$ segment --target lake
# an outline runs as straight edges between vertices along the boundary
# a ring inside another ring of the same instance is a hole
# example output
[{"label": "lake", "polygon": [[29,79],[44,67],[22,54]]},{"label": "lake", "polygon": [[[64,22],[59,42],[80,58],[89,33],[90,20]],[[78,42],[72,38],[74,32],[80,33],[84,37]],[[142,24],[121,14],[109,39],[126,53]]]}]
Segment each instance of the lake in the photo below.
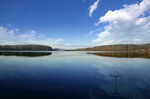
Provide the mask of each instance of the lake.
[{"label": "lake", "polygon": [[150,99],[150,58],[148,54],[130,53],[118,53],[120,54],[114,53],[94,52],[78,51],[79,52],[73,51],[56,51],[48,53],[40,54],[21,53],[17,54],[13,53],[1,53],[0,56],[0,99]]}]

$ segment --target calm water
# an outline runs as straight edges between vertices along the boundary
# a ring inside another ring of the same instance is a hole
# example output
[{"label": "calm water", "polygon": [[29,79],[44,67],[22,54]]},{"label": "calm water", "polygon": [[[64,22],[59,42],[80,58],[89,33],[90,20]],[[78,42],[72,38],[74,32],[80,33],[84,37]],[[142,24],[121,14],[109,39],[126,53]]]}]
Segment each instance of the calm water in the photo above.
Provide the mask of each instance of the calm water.
[{"label": "calm water", "polygon": [[58,99],[150,99],[150,58],[138,57],[127,58],[125,57],[111,57],[98,54],[87,54],[87,52],[72,52],[52,52],[52,54],[40,56],[28,57],[26,54],[22,56],[20,55],[0,55],[0,99]]}]

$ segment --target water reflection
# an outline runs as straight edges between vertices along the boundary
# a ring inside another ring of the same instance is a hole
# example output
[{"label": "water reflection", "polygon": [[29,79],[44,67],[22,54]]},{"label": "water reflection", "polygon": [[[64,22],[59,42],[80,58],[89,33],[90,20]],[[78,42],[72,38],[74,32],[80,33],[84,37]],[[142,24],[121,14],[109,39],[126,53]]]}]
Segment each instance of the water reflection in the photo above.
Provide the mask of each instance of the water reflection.
[{"label": "water reflection", "polygon": [[112,57],[125,58],[150,58],[150,53],[146,52],[89,52],[86,54],[91,54],[99,56]]},{"label": "water reflection", "polygon": [[0,56],[21,56],[30,57],[34,57],[47,56],[52,54],[52,52],[15,52],[11,51],[13,52],[0,52]]},{"label": "water reflection", "polygon": [[94,55],[85,54],[85,52],[55,52],[50,56],[40,57],[36,58],[12,56],[13,57],[4,56],[0,56],[0,99],[59,99],[149,99],[150,95],[150,63],[149,59],[133,58],[124,58],[102,57],[98,57]]}]

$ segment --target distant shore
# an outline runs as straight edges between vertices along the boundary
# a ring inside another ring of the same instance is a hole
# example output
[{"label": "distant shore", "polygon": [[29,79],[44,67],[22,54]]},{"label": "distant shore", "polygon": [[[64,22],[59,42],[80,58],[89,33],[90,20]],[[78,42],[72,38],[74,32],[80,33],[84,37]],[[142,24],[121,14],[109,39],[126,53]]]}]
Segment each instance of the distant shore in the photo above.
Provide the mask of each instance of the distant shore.
[{"label": "distant shore", "polygon": [[34,44],[28,45],[0,45],[0,51],[120,51],[135,52],[149,52],[150,54],[150,43],[148,44],[123,44],[109,45],[105,45],[93,47],[87,48],[86,48],[70,49],[70,50],[58,48],[52,48],[51,46],[41,45],[32,45]]},{"label": "distant shore", "polygon": [[150,52],[150,44],[118,44],[116,45],[107,45],[99,46],[88,48],[75,49],[77,50],[75,51],[121,51],[136,52]]},{"label": "distant shore", "polygon": [[43,45],[34,45],[30,44],[32,45],[0,45],[0,51],[52,51],[52,47]]}]

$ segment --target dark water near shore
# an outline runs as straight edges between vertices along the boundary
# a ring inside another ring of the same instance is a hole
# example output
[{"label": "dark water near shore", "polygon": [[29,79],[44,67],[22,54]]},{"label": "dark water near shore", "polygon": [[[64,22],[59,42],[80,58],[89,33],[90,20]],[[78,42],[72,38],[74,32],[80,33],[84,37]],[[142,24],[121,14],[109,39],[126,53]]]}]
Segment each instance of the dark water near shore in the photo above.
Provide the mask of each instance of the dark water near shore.
[{"label": "dark water near shore", "polygon": [[117,54],[107,53],[103,54],[87,52],[75,52],[70,51],[66,52],[62,52],[42,53],[38,53],[38,55],[29,53],[19,53],[18,55],[10,53],[0,54],[0,99],[150,99],[150,60],[149,55],[145,54]]}]

